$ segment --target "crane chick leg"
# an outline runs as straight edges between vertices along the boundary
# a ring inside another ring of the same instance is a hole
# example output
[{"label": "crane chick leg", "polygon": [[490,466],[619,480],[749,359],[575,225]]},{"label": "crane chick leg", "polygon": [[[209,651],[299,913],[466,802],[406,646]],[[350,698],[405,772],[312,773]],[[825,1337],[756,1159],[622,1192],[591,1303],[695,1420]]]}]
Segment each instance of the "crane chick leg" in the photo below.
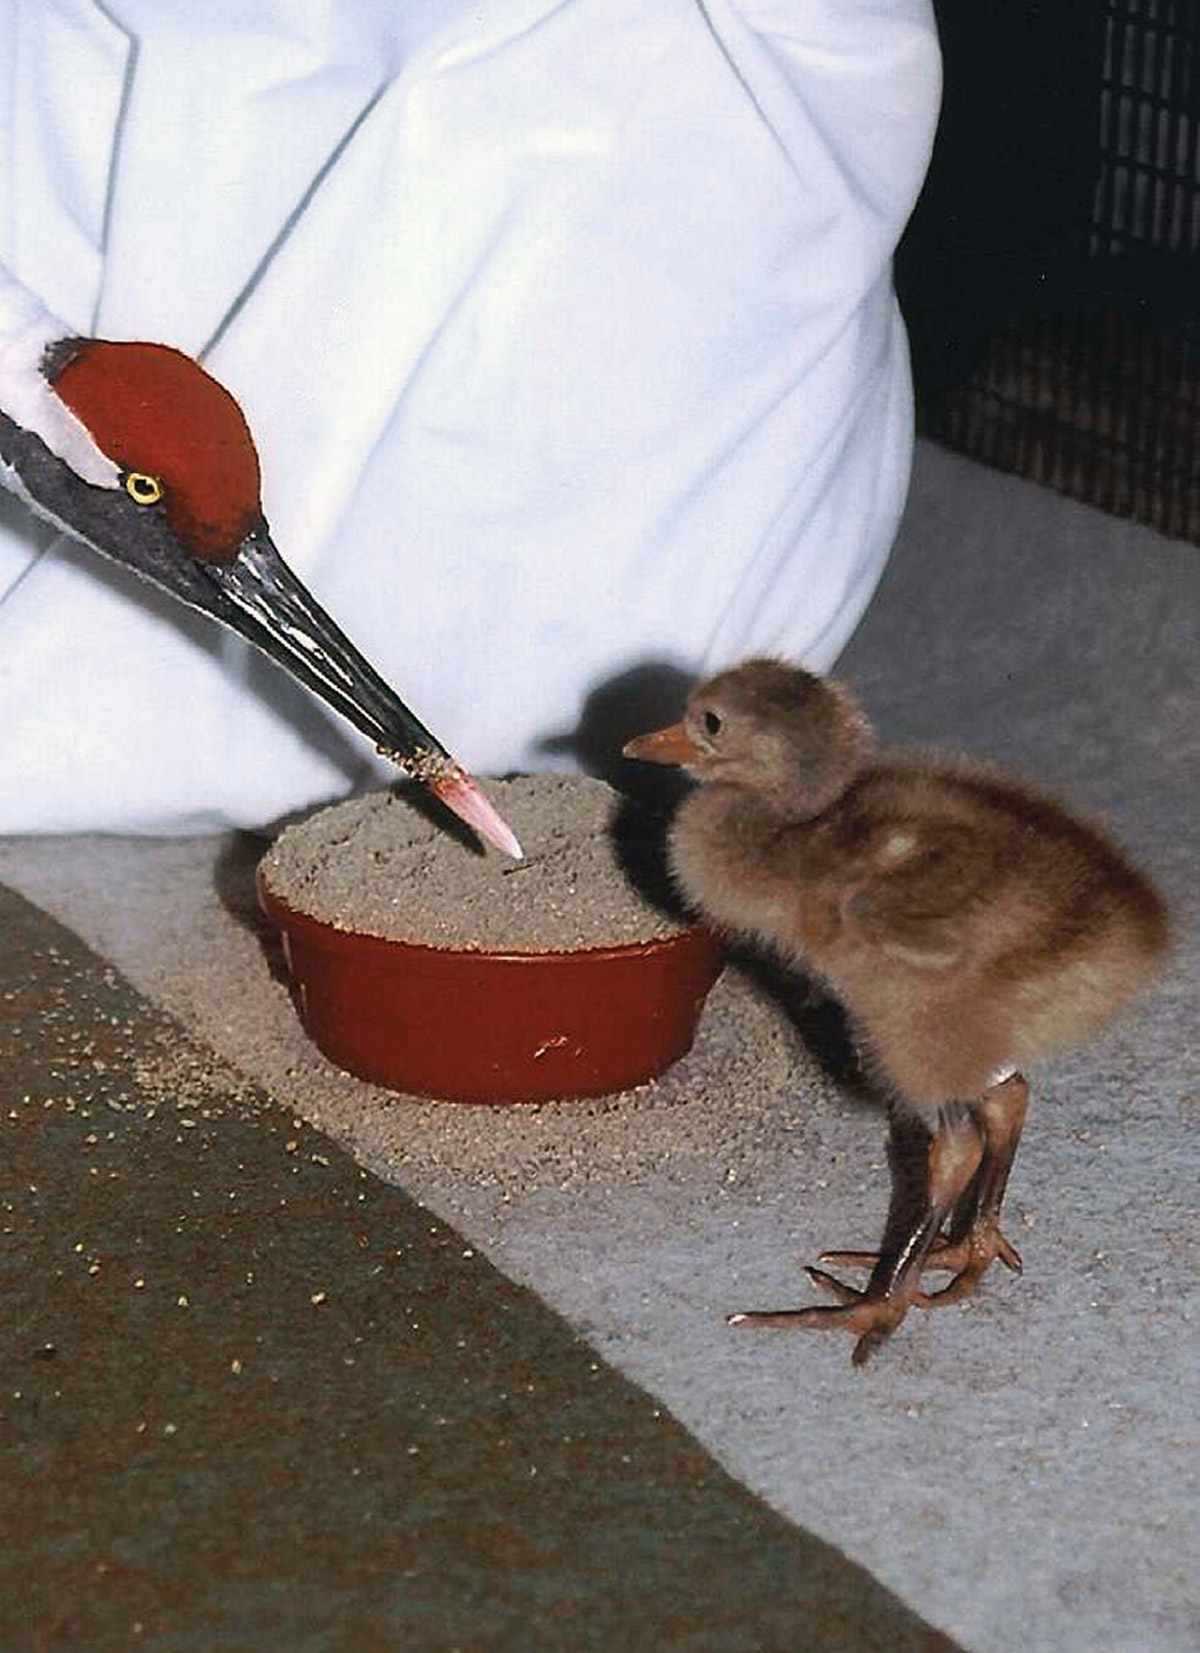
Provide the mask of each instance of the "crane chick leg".
[{"label": "crane chick leg", "polygon": [[[1000,1231],[999,1220],[1008,1181],[1020,1139],[1028,1102],[1029,1086],[1021,1074],[1014,1074],[988,1089],[972,1108],[983,1136],[983,1154],[978,1170],[951,1212],[945,1232],[932,1242],[922,1268],[951,1271],[955,1277],[945,1288],[913,1297],[919,1307],[942,1306],[957,1302],[971,1294],[992,1262],[997,1259],[1018,1275],[1023,1270],[1020,1255]],[[820,1261],[842,1267],[876,1267],[880,1253],[859,1251],[831,1251],[822,1254]],[[818,1283],[845,1302],[843,1293],[852,1291],[821,1271]]]},{"label": "crane chick leg", "polygon": [[[837,1306],[813,1306],[791,1310],[753,1311],[731,1315],[728,1323],[756,1327],[797,1327],[850,1330],[858,1335],[852,1358],[855,1365],[863,1365],[901,1322],[911,1304],[923,1300],[920,1277],[930,1251],[945,1224],[963,1198],[984,1161],[985,1147],[982,1130],[972,1109],[955,1104],[941,1111],[937,1130],[926,1138],[923,1186],[915,1202],[906,1186],[899,1153],[894,1156],[892,1202],[880,1252],[871,1255],[872,1272],[865,1290],[859,1291],[817,1268],[807,1270],[813,1281],[839,1299]],[[893,1122],[893,1141],[899,1126]]]},{"label": "crane chick leg", "polygon": [[946,1233],[933,1244],[925,1264],[926,1268],[951,1270],[955,1276],[945,1288],[926,1294],[925,1306],[952,1304],[971,1294],[991,1263],[997,1258],[1015,1273],[1022,1273],[1022,1259],[1000,1230],[1000,1217],[1008,1181],[1020,1140],[1028,1103],[1029,1085],[1022,1075],[1014,1074],[986,1091],[974,1109],[984,1134],[984,1152],[981,1166],[951,1215]]}]

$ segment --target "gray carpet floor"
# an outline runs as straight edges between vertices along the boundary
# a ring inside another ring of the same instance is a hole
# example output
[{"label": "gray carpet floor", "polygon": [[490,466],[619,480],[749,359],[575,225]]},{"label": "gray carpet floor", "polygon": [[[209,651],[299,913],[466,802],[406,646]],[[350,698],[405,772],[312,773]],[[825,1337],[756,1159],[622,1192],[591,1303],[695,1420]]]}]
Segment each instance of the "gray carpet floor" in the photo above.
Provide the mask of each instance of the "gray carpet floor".
[{"label": "gray carpet floor", "polygon": [[825,1247],[872,1243],[887,1199],[882,1118],[826,1081],[777,1006],[730,972],[713,995],[696,1049],[659,1087],[614,1102],[479,1114],[393,1099],[337,1075],[306,1048],[248,917],[246,877],[256,846],[244,843],[15,840],[0,844],[0,877],[75,930],[159,1004],[281,1101],[452,1224],[513,1280],[533,1289],[608,1359],[670,1409],[729,1472],[785,1516],[846,1551],[935,1625],[976,1653],[1187,1653],[1200,1646],[1197,1305],[1200,1067],[1195,1034],[1200,718],[1200,551],[921,445],[906,524],[879,594],[840,664],[888,739],[958,747],[1025,770],[1108,822],[1163,883],[1179,921],[1179,954],[1163,988],[1103,1042],[1039,1075],[1010,1195],[1009,1228],[1026,1261],[1024,1278],[996,1277],[965,1307],[911,1317],[891,1346],[863,1372],[852,1372],[845,1339],[727,1331],[728,1310],[808,1299],[802,1265]]}]

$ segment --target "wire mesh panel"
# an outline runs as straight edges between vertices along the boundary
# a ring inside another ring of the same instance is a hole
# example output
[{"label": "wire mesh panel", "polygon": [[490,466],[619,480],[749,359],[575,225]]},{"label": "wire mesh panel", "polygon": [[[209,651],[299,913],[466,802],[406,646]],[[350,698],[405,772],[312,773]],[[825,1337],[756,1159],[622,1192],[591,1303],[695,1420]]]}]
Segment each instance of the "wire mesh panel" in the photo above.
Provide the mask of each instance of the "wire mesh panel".
[{"label": "wire mesh panel", "polygon": [[1104,56],[1099,103],[1099,175],[1090,248],[1095,256],[1113,258],[1146,250],[1194,254],[1200,241],[1200,179],[1197,172],[1197,109],[1196,55],[1200,21],[1195,0],[1106,0]]},{"label": "wire mesh panel", "polygon": [[[948,446],[1181,537],[1200,541],[1200,9],[1197,0],[1089,0],[1085,7],[998,6],[978,0],[978,12],[946,0],[939,7],[946,61],[946,103],[930,179],[898,261],[898,277],[913,340],[921,429]],[[1009,70],[1007,91],[989,101],[980,76],[998,62]]]}]

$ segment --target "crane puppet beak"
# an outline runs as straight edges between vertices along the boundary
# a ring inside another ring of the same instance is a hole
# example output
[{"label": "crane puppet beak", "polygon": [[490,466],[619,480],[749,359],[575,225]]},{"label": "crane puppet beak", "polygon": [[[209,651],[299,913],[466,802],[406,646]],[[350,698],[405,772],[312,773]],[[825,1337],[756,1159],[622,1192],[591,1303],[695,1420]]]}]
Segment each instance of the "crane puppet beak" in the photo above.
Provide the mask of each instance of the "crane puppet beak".
[{"label": "crane puppet beak", "polygon": [[[379,675],[283,560],[264,524],[247,535],[231,562],[195,564],[221,601],[210,610],[366,734],[385,755],[428,786],[441,801],[496,848],[517,859],[522,853],[517,839],[476,782]],[[217,612],[227,603],[234,609],[232,614]]]}]

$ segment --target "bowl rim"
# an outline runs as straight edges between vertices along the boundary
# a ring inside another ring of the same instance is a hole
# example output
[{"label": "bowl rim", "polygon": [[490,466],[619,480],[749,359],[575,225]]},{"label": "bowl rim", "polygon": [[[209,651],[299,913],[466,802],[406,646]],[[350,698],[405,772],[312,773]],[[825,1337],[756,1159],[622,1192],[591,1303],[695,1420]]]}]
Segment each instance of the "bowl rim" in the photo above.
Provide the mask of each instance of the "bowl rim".
[{"label": "bowl rim", "polygon": [[379,952],[388,954],[411,953],[437,960],[534,965],[555,962],[560,967],[569,961],[597,964],[606,960],[619,961],[687,947],[706,946],[719,953],[722,943],[709,926],[697,921],[686,921],[673,933],[620,943],[604,943],[571,948],[547,948],[531,949],[440,946],[434,943],[385,936],[340,926],[294,907],[272,889],[261,862],[255,873],[256,889],[261,909],[278,928],[301,935],[313,945],[331,952]]}]

